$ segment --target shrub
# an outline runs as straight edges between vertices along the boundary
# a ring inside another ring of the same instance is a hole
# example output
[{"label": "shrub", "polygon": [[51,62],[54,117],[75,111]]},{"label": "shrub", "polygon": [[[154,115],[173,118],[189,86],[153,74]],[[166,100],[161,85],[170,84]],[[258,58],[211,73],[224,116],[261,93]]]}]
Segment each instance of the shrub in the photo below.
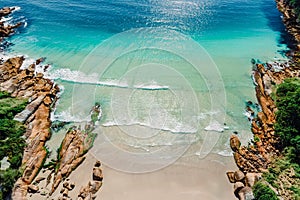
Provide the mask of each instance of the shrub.
[{"label": "shrub", "polygon": [[27,100],[23,99],[13,98],[7,93],[3,92],[0,92],[0,160],[7,156],[10,164],[9,168],[5,170],[0,170],[0,199],[5,199],[9,198],[13,186],[16,180],[21,176],[20,167],[22,162],[23,152],[25,145],[25,140],[21,137],[25,131],[25,128],[23,124],[19,122],[13,120],[15,115],[23,110],[27,104]]},{"label": "shrub", "polygon": [[1,191],[3,196],[9,196],[9,195],[11,192],[11,190],[18,177],[20,176],[20,172],[18,170],[9,168],[9,169],[0,172],[0,181]]},{"label": "shrub", "polygon": [[256,200],[279,200],[279,199],[276,194],[270,187],[263,183],[264,182],[258,181],[253,187],[253,193]]},{"label": "shrub", "polygon": [[283,83],[278,86],[276,93],[276,105],[278,109],[276,115],[276,119],[275,130],[277,135],[279,135],[281,142],[280,148],[283,149],[287,147],[294,147],[296,157],[292,160],[299,163],[300,159],[300,100],[300,78],[293,78],[291,79],[286,79]]}]

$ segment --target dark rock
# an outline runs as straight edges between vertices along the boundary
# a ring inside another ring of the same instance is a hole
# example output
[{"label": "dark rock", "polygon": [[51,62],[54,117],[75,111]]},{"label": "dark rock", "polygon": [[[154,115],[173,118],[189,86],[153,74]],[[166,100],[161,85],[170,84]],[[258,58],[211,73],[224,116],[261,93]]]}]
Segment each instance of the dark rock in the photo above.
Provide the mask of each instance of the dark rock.
[{"label": "dark rock", "polygon": [[235,183],[236,182],[234,174],[234,172],[228,172],[226,173],[228,178],[228,179],[230,182],[231,183]]},{"label": "dark rock", "polygon": [[35,185],[31,185],[33,184],[29,185],[28,186],[28,192],[31,193],[36,193],[39,189],[39,187]]},{"label": "dark rock", "polygon": [[101,166],[101,162],[99,161],[97,161],[94,166],[96,167],[100,167]]},{"label": "dark rock", "polygon": [[102,170],[99,168],[94,167],[93,170],[93,180],[98,181],[102,181],[103,179]]}]

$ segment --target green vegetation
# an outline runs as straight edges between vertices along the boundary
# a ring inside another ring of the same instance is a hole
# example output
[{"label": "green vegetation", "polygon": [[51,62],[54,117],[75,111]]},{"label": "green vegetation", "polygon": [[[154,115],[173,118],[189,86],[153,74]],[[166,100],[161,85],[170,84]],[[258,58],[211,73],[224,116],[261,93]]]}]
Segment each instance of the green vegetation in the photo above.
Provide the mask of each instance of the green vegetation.
[{"label": "green vegetation", "polygon": [[101,111],[100,104],[101,103],[96,102],[94,107],[92,108],[91,113],[91,120],[94,125],[99,119],[98,118]]},{"label": "green vegetation", "polygon": [[13,185],[17,179],[22,174],[20,168],[22,160],[23,152],[25,145],[25,140],[21,137],[25,131],[25,128],[23,124],[19,122],[13,120],[13,117],[24,109],[27,103],[26,99],[11,98],[9,93],[4,92],[0,92],[0,159],[1,161],[4,157],[8,157],[8,161],[10,165],[9,169],[4,170],[0,170],[0,199],[4,199],[6,197],[10,195]]},{"label": "green vegetation", "polygon": [[293,8],[296,15],[297,19],[300,19],[300,1],[298,0],[286,0],[287,4]]},{"label": "green vegetation", "polygon": [[279,199],[274,191],[266,184],[261,181],[258,181],[253,187],[253,193],[256,200],[279,200]]},{"label": "green vegetation", "polygon": [[260,142],[260,138],[256,135],[255,134],[254,139],[255,144],[256,142]]},{"label": "green vegetation", "polygon": [[281,142],[280,149],[290,148],[290,151],[295,152],[289,154],[289,158],[294,162],[300,162],[300,78],[293,78],[291,79],[286,79],[283,83],[278,86],[276,93],[276,104],[278,111],[276,114],[276,119],[277,123],[275,125],[275,131],[277,135],[279,135]]},{"label": "green vegetation", "polygon": [[[281,156],[275,159],[271,165],[268,173],[264,173],[263,178],[275,188],[279,189],[280,188],[286,191],[295,199],[300,199],[300,156],[300,87],[300,78],[291,78],[285,80],[283,84],[278,85],[274,97],[278,110],[276,114],[275,134],[280,137],[280,141],[278,148],[281,152]],[[259,182],[254,188],[255,197],[258,199],[264,199],[268,198],[272,200],[271,196],[261,195],[265,193],[269,195],[268,189]],[[290,180],[288,185],[285,180]]]}]

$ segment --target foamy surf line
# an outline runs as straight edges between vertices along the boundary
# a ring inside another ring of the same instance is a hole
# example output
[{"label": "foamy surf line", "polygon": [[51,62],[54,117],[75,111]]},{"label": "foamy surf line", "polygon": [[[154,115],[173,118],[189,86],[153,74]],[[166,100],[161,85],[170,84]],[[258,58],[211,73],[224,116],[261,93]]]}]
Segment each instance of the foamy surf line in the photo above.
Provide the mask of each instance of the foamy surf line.
[{"label": "foamy surf line", "polygon": [[128,124],[124,123],[124,124],[112,122],[107,122],[101,125],[104,127],[112,127],[117,126],[115,127],[122,126],[132,126],[137,125],[152,128],[150,129],[154,129],[164,131],[168,131],[172,133],[191,134],[193,134],[197,132],[197,129],[193,127],[183,127],[183,125],[177,126],[173,128],[166,126],[160,127],[153,125],[141,122],[137,122],[127,123]]},{"label": "foamy surf line", "polygon": [[[4,23],[4,26],[12,26],[17,23],[20,22],[23,24],[22,28],[26,28],[28,24],[27,25],[27,20],[25,16],[20,16],[16,18],[17,17],[12,16],[8,15],[10,16],[2,17],[2,20],[1,18],[0,22]],[[11,15],[13,13],[21,10],[21,7],[17,6],[13,6],[9,8],[14,10],[11,11]]]},{"label": "foamy surf line", "polygon": [[11,7],[9,8],[11,9],[15,9],[11,12],[15,12],[21,10],[21,7],[17,6],[13,6]]},{"label": "foamy surf line", "polygon": [[54,71],[45,74],[47,78],[49,78],[53,80],[59,80],[71,83],[81,84],[85,84],[99,86],[111,87],[122,88],[136,89],[143,90],[168,90],[170,86],[163,86],[158,84],[154,81],[153,81],[149,84],[141,84],[130,86],[125,82],[121,82],[117,80],[99,81],[98,82],[99,75],[94,73],[95,74],[88,75],[82,72],[78,71],[73,71],[69,69],[59,69]]}]

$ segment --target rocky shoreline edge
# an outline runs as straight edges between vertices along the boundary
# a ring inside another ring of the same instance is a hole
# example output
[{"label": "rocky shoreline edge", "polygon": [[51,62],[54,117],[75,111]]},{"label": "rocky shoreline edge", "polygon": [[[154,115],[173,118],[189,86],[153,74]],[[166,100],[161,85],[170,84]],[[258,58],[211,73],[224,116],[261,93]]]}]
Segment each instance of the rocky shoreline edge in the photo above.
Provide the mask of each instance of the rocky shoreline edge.
[{"label": "rocky shoreline edge", "polygon": [[[45,71],[48,66],[42,66],[43,59],[38,59],[28,67],[24,67],[24,57],[13,57],[6,60],[0,60],[0,90],[7,92],[13,97],[17,98],[28,99],[28,103],[25,109],[20,113],[16,115],[14,119],[25,124],[26,130],[23,136],[26,142],[23,155],[21,168],[22,176],[16,181],[11,195],[12,199],[27,199],[28,195],[33,194],[37,194],[41,195],[36,199],[75,199],[69,196],[69,192],[76,188],[78,183],[73,183],[68,180],[68,176],[85,160],[86,154],[91,147],[95,136],[92,132],[95,122],[91,121],[86,124],[84,128],[73,127],[68,130],[57,153],[58,153],[57,159],[48,164],[47,169],[41,169],[43,168],[49,152],[45,144],[51,138],[51,124],[50,115],[58,99],[59,87],[54,81],[44,77],[43,73],[36,71],[37,66]],[[91,170],[90,175],[90,180],[87,185],[81,188],[75,198],[78,199],[92,199],[96,197],[96,194],[102,185],[103,178],[100,161],[97,161]],[[0,43],[15,32],[16,28],[21,27],[21,22],[14,25],[6,25],[0,21]],[[12,14],[15,8],[11,7],[0,8],[0,20],[4,17]],[[60,184],[60,192],[54,197],[50,197],[57,189]],[[48,171],[47,177],[40,175],[42,171]],[[94,111],[98,111],[95,105]],[[40,189],[39,185],[45,185]]]},{"label": "rocky shoreline edge", "polygon": [[[300,27],[298,19],[293,9],[288,5],[286,0],[276,0],[278,9],[283,13],[283,22],[286,26],[287,32],[293,36],[296,49],[292,49],[288,54],[292,56],[288,62],[282,63],[269,63],[259,64],[253,63],[253,78],[255,86],[256,96],[261,109],[255,116],[254,112],[249,105],[246,110],[254,116],[251,122],[251,130],[253,134],[253,140],[246,146],[242,146],[237,134],[235,134],[230,137],[230,146],[233,152],[234,159],[238,169],[237,171],[229,171],[226,173],[229,181],[233,184],[234,195],[240,200],[250,200],[255,199],[253,193],[253,187],[262,177],[263,173],[268,172],[268,168],[271,167],[272,162],[275,157],[280,156],[280,151],[276,148],[279,139],[275,132],[275,126],[276,118],[275,114],[277,110],[275,103],[271,95],[277,85],[283,83],[285,78],[300,77],[300,67],[298,64],[300,56]],[[282,187],[276,189],[266,182],[265,182],[274,192],[279,198],[287,199],[291,199],[290,193]],[[289,176],[286,181],[290,185],[296,184],[293,179],[289,179]],[[291,172],[290,177],[295,176]]]}]

